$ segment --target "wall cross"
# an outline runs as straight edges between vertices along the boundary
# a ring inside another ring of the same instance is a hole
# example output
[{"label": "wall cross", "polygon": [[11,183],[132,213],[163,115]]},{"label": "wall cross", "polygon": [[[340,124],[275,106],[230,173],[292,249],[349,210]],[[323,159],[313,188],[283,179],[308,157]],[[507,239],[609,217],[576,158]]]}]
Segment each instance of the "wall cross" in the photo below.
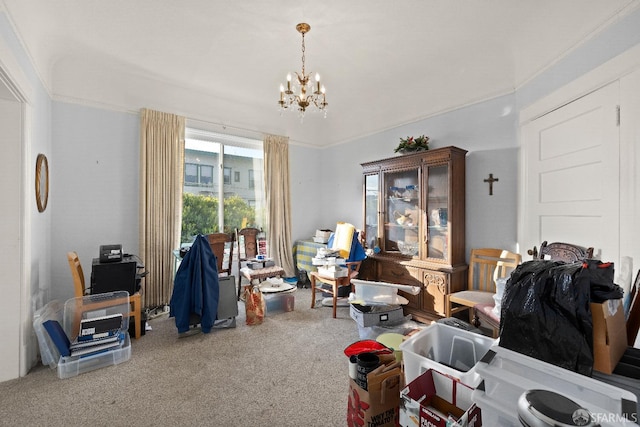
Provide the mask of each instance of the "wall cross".
[{"label": "wall cross", "polygon": [[490,173],[488,179],[484,179],[484,183],[485,182],[489,183],[489,195],[493,195],[493,184],[494,182],[498,182],[499,180],[498,178],[494,178],[492,173]]}]

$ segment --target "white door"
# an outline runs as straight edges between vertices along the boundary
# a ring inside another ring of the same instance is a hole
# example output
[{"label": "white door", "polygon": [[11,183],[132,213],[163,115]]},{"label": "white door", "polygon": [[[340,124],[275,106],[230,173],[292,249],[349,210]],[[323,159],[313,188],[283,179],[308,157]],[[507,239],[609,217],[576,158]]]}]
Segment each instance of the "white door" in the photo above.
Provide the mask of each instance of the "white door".
[{"label": "white door", "polygon": [[542,241],[571,243],[594,248],[594,256],[604,261],[619,262],[619,153],[620,149],[618,115],[619,83],[615,82],[525,124],[522,128],[522,184],[523,192],[520,198],[523,222],[520,227],[519,240],[524,261],[532,258],[527,252],[534,247],[539,248]]}]

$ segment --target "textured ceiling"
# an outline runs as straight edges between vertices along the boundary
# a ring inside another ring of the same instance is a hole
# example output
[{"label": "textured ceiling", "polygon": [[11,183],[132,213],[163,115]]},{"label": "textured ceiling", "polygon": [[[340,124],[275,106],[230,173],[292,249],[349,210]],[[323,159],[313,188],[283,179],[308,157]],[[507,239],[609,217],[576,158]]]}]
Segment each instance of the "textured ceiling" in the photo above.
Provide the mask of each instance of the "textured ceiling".
[{"label": "textured ceiling", "polygon": [[[320,147],[337,144],[489,98],[513,91],[621,16],[638,7],[638,0],[333,0],[315,1],[253,0],[238,2],[215,0],[2,0],[7,14],[50,93],[56,99],[127,110],[154,108],[240,129],[289,135],[295,141]],[[298,22],[308,22],[312,29],[306,36],[306,70],[320,73],[327,88],[328,116],[308,113],[302,124],[295,113],[280,114],[277,108],[278,90],[287,73],[301,70],[301,35],[294,29]]]}]

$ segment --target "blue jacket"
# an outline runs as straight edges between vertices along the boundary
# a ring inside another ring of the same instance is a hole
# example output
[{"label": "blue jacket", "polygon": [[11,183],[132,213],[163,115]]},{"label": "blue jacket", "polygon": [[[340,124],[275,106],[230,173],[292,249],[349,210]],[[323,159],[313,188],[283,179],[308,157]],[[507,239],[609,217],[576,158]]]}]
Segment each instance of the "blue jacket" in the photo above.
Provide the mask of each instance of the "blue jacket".
[{"label": "blue jacket", "polygon": [[179,333],[188,332],[190,325],[191,314],[199,315],[202,332],[210,333],[217,316],[219,297],[219,288],[217,264],[216,259],[205,236],[198,235],[191,247],[182,260],[174,280],[174,287],[170,303],[170,317],[174,317]]}]

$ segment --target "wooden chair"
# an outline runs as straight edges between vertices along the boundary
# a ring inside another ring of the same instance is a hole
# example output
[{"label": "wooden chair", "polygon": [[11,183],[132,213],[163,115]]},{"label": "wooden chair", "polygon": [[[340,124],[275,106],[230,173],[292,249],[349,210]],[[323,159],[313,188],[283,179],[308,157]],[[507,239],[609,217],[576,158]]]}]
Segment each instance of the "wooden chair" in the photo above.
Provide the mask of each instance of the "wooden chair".
[{"label": "wooden chair", "polygon": [[241,229],[236,229],[236,240],[238,248],[238,269],[239,273],[238,290],[238,299],[240,299],[242,277],[244,277],[250,282],[248,283],[253,285],[254,281],[259,282],[272,277],[284,277],[284,269],[276,265],[259,269],[242,268],[242,263],[246,263],[256,258],[258,254],[258,236],[262,231],[259,229],[251,227]]},{"label": "wooden chair", "polygon": [[[450,317],[455,314],[466,310],[470,312],[477,304],[485,304],[494,305],[493,297],[496,291],[495,284],[495,279],[508,277],[513,270],[521,263],[521,255],[500,249],[490,248],[484,248],[480,249],[472,249],[471,254],[468,272],[468,289],[463,291],[456,292],[447,296],[446,317]],[[474,323],[478,322],[474,315],[473,321],[470,314],[470,320]]]},{"label": "wooden chair", "polygon": [[535,259],[546,259],[556,261],[563,261],[567,263],[571,263],[588,259],[593,258],[594,247],[590,247],[586,248],[581,246],[559,242],[548,243],[545,241],[541,243],[539,254],[535,255],[536,248],[534,246],[533,254]]},{"label": "wooden chair", "polygon": [[212,233],[207,236],[207,239],[217,261],[217,267],[219,276],[230,276],[233,263],[233,257],[235,237],[235,233]]},{"label": "wooden chair", "polygon": [[[319,291],[331,294],[333,302],[333,318],[336,318],[337,304],[338,288],[342,286],[350,286],[352,293],[354,289],[351,280],[358,276],[360,267],[362,262],[358,261],[356,262],[347,262],[346,265],[348,272],[347,276],[336,278],[330,278],[322,276],[316,271],[310,273],[312,295],[311,302],[311,308],[315,308],[316,297],[315,299],[316,286]],[[322,287],[323,283],[333,286],[331,290]]]},{"label": "wooden chair", "polygon": [[[76,252],[72,251],[67,253],[67,256],[74,283],[75,292],[74,293],[76,298],[84,296],[88,294],[86,288],[83,270],[78,256]],[[129,301],[131,308],[129,315],[130,322],[132,317],[134,318],[135,338],[139,339],[142,333],[141,316],[142,306],[141,293],[137,292],[132,295],[129,295]],[[119,301],[113,301],[112,304],[117,305]]]}]

